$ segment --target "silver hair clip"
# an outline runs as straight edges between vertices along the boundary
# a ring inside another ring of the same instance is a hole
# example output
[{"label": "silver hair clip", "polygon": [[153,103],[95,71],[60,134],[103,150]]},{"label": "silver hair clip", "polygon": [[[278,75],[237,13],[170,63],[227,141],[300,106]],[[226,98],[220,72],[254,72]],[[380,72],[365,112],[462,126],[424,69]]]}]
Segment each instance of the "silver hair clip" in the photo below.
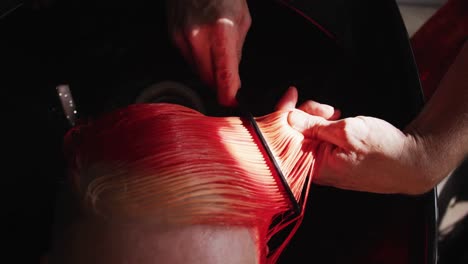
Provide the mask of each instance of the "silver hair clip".
[{"label": "silver hair clip", "polygon": [[69,85],[58,85],[56,88],[59,99],[60,99],[63,111],[66,118],[71,127],[73,127],[77,118],[78,114],[75,103],[73,99]]}]

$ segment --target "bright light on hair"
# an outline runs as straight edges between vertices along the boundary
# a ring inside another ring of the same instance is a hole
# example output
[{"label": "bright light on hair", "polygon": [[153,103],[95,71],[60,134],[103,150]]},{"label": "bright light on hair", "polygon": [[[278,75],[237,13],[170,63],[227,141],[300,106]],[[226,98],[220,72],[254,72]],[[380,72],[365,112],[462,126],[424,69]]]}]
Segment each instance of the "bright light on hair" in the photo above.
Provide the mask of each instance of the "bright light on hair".
[{"label": "bright light on hair", "polygon": [[[158,224],[181,225],[224,225],[257,227],[260,235],[258,248],[263,249],[270,238],[290,224],[281,218],[292,206],[286,194],[275,175],[270,169],[261,149],[256,143],[247,121],[237,117],[220,118],[205,116],[191,109],[171,104],[137,104],[108,114],[73,129],[66,135],[65,146],[71,179],[77,194],[85,209],[103,217],[138,220]],[[287,122],[288,111],[280,111],[255,119],[276,158],[296,199],[305,201],[308,194],[307,190],[312,172],[316,142],[305,140],[302,134],[291,128]],[[291,234],[281,246],[268,257],[267,263],[274,263],[291,238]],[[294,224],[293,234],[302,220],[302,214]]]}]

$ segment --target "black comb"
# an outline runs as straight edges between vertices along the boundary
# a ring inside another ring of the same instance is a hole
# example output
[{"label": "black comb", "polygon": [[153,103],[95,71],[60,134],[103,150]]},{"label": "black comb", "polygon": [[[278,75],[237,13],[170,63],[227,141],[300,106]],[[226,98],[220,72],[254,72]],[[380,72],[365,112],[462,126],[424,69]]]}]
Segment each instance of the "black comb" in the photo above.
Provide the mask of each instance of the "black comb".
[{"label": "black comb", "polygon": [[252,128],[256,138],[263,148],[263,152],[266,157],[270,163],[270,167],[274,167],[271,169],[274,169],[280,180],[281,184],[286,192],[286,194],[291,203],[293,213],[292,217],[300,216],[301,211],[301,207],[295,197],[280,167],[266,141],[262,133],[259,128],[257,123],[251,112],[249,111],[246,103],[243,99],[239,90],[236,97],[241,116],[245,117],[249,122]]}]

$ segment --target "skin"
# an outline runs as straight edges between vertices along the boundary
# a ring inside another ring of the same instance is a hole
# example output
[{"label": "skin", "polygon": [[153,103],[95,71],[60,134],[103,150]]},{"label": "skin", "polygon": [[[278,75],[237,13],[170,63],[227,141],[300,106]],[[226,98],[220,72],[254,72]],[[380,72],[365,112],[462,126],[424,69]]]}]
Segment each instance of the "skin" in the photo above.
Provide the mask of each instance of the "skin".
[{"label": "skin", "polygon": [[[449,174],[467,155],[468,142],[467,117],[468,87],[467,44],[465,46],[436,91],[421,113],[405,130],[401,131],[386,121],[368,116],[360,116],[336,120],[340,113],[332,107],[311,101],[307,102],[291,113],[289,120],[291,125],[307,137],[322,141],[317,170],[314,179],[316,183],[346,189],[369,192],[386,193],[420,194],[429,190]],[[245,0],[234,1],[218,0],[172,0],[167,2],[169,26],[174,42],[188,61],[197,69],[202,80],[217,90],[219,103],[228,106],[236,105],[235,96],[240,86],[238,69],[243,43],[251,22],[249,11]],[[294,109],[297,93],[289,91],[279,105],[279,109]]]},{"label": "skin", "polygon": [[[297,91],[294,87],[290,88],[280,101],[277,108],[290,110],[289,121],[291,126],[301,132],[309,139],[317,139],[323,142],[318,154],[319,159],[315,181],[320,184],[324,184],[340,188],[381,193],[421,194],[432,188],[462,161],[468,154],[468,79],[466,74],[468,67],[468,44],[465,44],[455,61],[442,81],[439,88],[420,114],[404,131],[400,131],[387,122],[376,118],[363,116],[339,119],[339,111],[330,106],[309,100],[296,109]],[[259,253],[256,249],[255,230],[245,227],[193,226],[183,227],[157,226],[140,223],[127,224],[101,221],[91,217],[72,226],[69,239],[57,248],[50,263],[185,263],[258,263]],[[60,256],[64,256],[71,261],[60,260]],[[67,247],[69,251],[60,251]]]},{"label": "skin", "polygon": [[296,109],[297,95],[295,88],[290,88],[278,105],[279,109],[290,109],[289,121],[291,126],[304,134],[307,138],[321,140],[322,144],[317,155],[319,159],[314,180],[318,184],[359,191],[379,193],[396,193],[416,195],[424,193],[431,189],[441,181],[468,156],[468,79],[468,45],[466,42],[458,56],[441,82],[439,87],[417,118],[402,132],[384,120],[366,116],[360,116],[332,121],[337,111],[330,107],[312,101],[308,102]]},{"label": "skin", "polygon": [[202,225],[186,226],[163,226],[140,222],[125,223],[113,221],[104,221],[94,217],[89,217],[72,225],[66,238],[55,247],[49,263],[87,264],[102,263],[129,264],[133,263],[148,264],[183,264],[187,263],[202,264],[215,264],[219,263],[236,264],[252,264],[259,263],[259,254],[256,248],[255,237],[256,231],[252,228],[245,227],[211,226]]},{"label": "skin", "polygon": [[243,44],[251,23],[251,19],[246,0],[189,0],[166,0],[169,31],[174,43],[188,62],[194,67],[203,81],[217,91],[219,104],[227,106],[235,106],[237,103],[235,99],[236,94],[241,84],[238,70],[241,57]]},{"label": "skin", "polygon": [[[421,194],[432,188],[445,177],[468,155],[468,66],[468,44],[466,44],[442,81],[436,92],[420,114],[403,132],[383,120],[366,116],[339,119],[339,111],[330,106],[309,100],[296,109],[297,90],[291,87],[277,105],[277,109],[290,109],[289,124],[309,138],[322,141],[318,155],[319,159],[314,179],[316,183],[352,190],[381,193]],[[255,230],[245,227],[193,226],[186,227],[154,226],[142,223],[135,224],[103,223],[95,219],[89,219],[75,225],[71,230],[72,237],[64,247],[71,249],[61,254],[69,258],[72,263],[220,263],[258,263],[259,254],[255,247]],[[238,69],[243,43],[251,22],[245,1],[202,0],[189,2],[194,6],[187,8],[187,1],[171,0],[168,5],[170,31],[175,43],[185,57],[197,68],[202,79],[217,89],[219,102],[225,105],[235,105],[235,95],[240,85]],[[44,257],[43,262],[49,262]]]},{"label": "skin", "polygon": [[[420,114],[405,130],[401,131],[384,120],[366,116],[360,116],[336,120],[340,112],[331,106],[309,101],[295,109],[297,98],[297,91],[292,87],[278,104],[278,109],[290,109],[289,124],[309,138],[322,141],[318,156],[320,157],[314,180],[319,184],[360,191],[383,193],[421,194],[431,189],[444,178],[468,155],[468,73],[468,47],[466,43],[460,54],[441,83],[439,88]],[[205,0],[184,1],[180,0],[170,0],[168,5],[169,9],[169,25],[173,40],[184,56],[197,70],[202,80],[217,90],[219,103],[228,106],[234,106],[236,93],[240,86],[238,68],[241,57],[243,43],[251,23],[250,15],[245,1]]]}]

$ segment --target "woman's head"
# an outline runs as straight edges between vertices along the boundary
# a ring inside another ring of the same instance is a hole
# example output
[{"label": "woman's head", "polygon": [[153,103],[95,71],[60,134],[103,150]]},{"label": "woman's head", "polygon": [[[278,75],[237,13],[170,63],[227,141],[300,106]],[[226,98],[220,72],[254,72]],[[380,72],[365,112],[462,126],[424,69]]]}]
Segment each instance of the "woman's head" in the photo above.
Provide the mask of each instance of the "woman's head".
[{"label": "woman's head", "polygon": [[[75,229],[84,230],[81,234],[89,233],[88,240],[100,233],[100,238],[122,247],[119,254],[132,251],[141,256],[146,254],[136,253],[139,241],[148,247],[142,251],[156,253],[164,236],[164,241],[177,240],[180,247],[196,251],[197,245],[204,245],[204,250],[217,248],[204,254],[216,258],[214,252],[224,252],[223,242],[234,249],[250,252],[245,254],[231,251],[236,256],[243,255],[248,258],[254,254],[255,262],[266,262],[266,243],[278,231],[284,227],[280,217],[291,209],[291,203],[256,142],[247,122],[237,117],[225,118],[206,117],[197,112],[180,106],[168,104],[142,104],[131,106],[108,114],[73,129],[65,137],[65,150],[74,200],[82,213]],[[287,112],[278,112],[257,119],[260,128],[276,156],[297,199],[301,199],[302,191],[313,164],[312,150],[316,147],[313,142],[304,143],[302,135],[287,125]],[[280,252],[269,257],[273,262]],[[245,246],[251,243],[251,252]],[[184,252],[173,256],[184,256]]]}]

